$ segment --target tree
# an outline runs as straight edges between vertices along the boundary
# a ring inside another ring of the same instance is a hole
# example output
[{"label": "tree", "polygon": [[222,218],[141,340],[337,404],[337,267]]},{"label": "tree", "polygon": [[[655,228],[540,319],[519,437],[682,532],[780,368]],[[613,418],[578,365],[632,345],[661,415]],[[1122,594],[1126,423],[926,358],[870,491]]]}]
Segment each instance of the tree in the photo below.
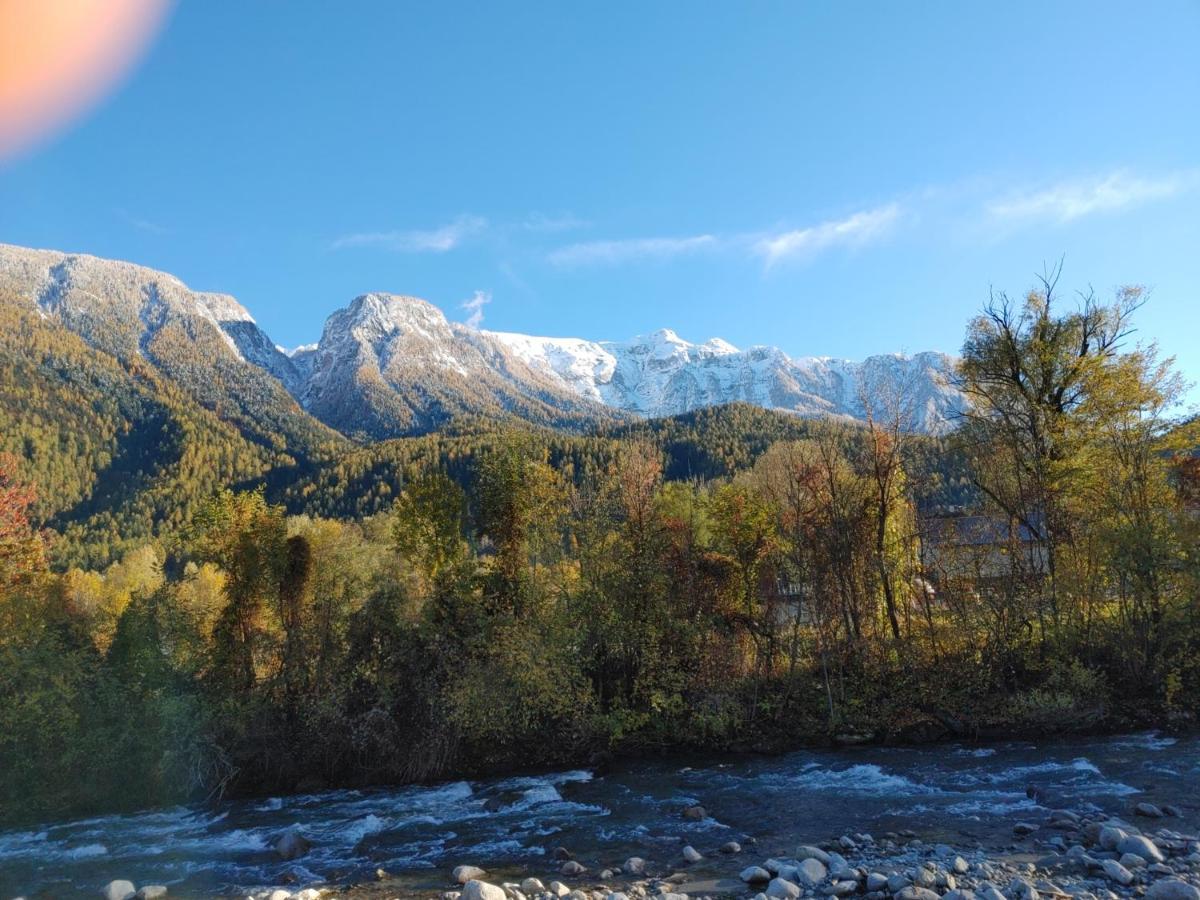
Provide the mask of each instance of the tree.
[{"label": "tree", "polygon": [[268,505],[262,490],[238,494],[224,489],[198,513],[195,523],[195,550],[199,559],[215,562],[227,574],[224,588],[226,603],[215,628],[215,666],[234,690],[248,690],[254,686],[266,661],[267,641],[279,626],[275,606],[285,559],[286,527],[282,508]]},{"label": "tree", "polygon": [[[1143,302],[1143,290],[1133,287],[1121,289],[1112,303],[1102,304],[1091,291],[1082,294],[1076,308],[1059,313],[1056,290],[1062,266],[1044,275],[1019,305],[1003,293],[993,295],[980,315],[970,322],[956,381],[970,402],[958,439],[972,461],[975,485],[1001,514],[1027,531],[1041,548],[1046,568],[1045,611],[1039,604],[1038,615],[1043,640],[1046,633],[1045,612],[1058,621],[1062,549],[1073,541],[1076,521],[1072,501],[1080,495],[1081,482],[1097,474],[1089,464],[1087,449],[1101,424],[1092,414],[1102,393],[1111,387],[1113,370],[1121,365],[1121,347],[1132,331],[1131,317]],[[1129,397],[1134,409],[1142,401]]]}]

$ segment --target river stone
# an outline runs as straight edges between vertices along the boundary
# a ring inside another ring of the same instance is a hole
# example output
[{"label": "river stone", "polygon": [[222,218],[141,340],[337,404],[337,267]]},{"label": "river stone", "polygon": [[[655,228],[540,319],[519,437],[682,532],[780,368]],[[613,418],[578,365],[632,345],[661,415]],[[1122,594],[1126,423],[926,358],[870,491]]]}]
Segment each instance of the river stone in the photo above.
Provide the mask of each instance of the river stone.
[{"label": "river stone", "polygon": [[742,871],[739,876],[743,882],[750,884],[767,882],[771,880],[771,875],[767,870],[759,866],[749,866]]},{"label": "river stone", "polygon": [[587,871],[583,865],[574,860],[569,860],[563,864],[559,871],[560,874],[569,877],[581,875]]},{"label": "river stone", "polygon": [[1147,862],[1162,862],[1164,858],[1163,854],[1151,840],[1143,836],[1137,835],[1128,835],[1118,842],[1115,848],[1117,852],[1124,854],[1133,854],[1140,857]]},{"label": "river stone", "polygon": [[1127,835],[1125,831],[1115,826],[1107,825],[1100,829],[1097,839],[1097,843],[1105,850],[1115,850],[1121,841],[1125,839]]},{"label": "river stone", "polygon": [[453,869],[452,874],[453,879],[458,883],[464,885],[468,882],[474,880],[480,880],[487,874],[485,870],[479,867],[471,865],[459,865]]},{"label": "river stone", "polygon": [[622,868],[626,874],[640,875],[645,872],[646,862],[643,858],[634,856],[626,860]]},{"label": "river stone", "polygon": [[1159,807],[1151,803],[1145,802],[1140,802],[1134,808],[1135,815],[1150,818],[1162,818],[1164,814]]},{"label": "river stone", "polygon": [[695,848],[690,845],[686,845],[682,851],[682,855],[685,861],[689,863],[696,863],[701,861],[703,857]]},{"label": "river stone", "polygon": [[954,873],[961,875],[966,874],[969,870],[969,863],[961,856],[955,856],[951,863],[951,867]]},{"label": "river stone", "polygon": [[831,855],[818,847],[807,845],[799,847],[796,853],[796,860],[815,859],[827,867],[831,861]]},{"label": "river stone", "polygon": [[541,893],[546,890],[542,882],[538,878],[528,877],[523,880],[520,885],[522,891],[529,893]]},{"label": "river stone", "polygon": [[568,894],[566,900],[593,900],[592,896],[588,893],[580,889],[575,889]]},{"label": "river stone", "polygon": [[911,884],[911,879],[900,873],[892,873],[887,878],[887,882],[886,886],[888,891],[893,894],[897,894],[903,889]]},{"label": "river stone", "polygon": [[943,895],[942,900],[976,900],[975,893],[968,889],[954,889]]},{"label": "river stone", "polygon": [[1119,863],[1129,869],[1134,870],[1146,867],[1147,863],[1145,859],[1134,853],[1123,853],[1119,858]]},{"label": "river stone", "polygon": [[683,818],[695,821],[704,820],[707,816],[707,812],[702,806],[694,805],[684,809],[682,813]]},{"label": "river stone", "polygon": [[819,860],[814,858],[802,859],[795,870],[795,876],[800,883],[808,887],[812,887],[824,880],[828,874],[827,867]]},{"label": "river stone", "polygon": [[556,897],[563,897],[569,894],[570,890],[563,882],[557,881],[552,881],[548,887],[548,891]]},{"label": "river stone", "polygon": [[994,885],[985,882],[980,887],[977,893],[979,900],[1007,900],[1004,894]]},{"label": "river stone", "polygon": [[137,900],[160,900],[160,898],[166,897],[168,893],[168,888],[164,885],[145,885],[137,891],[136,896]]},{"label": "river stone", "polygon": [[857,881],[836,881],[828,888],[828,894],[833,896],[840,897],[855,893],[859,887]]},{"label": "river stone", "polygon": [[1168,878],[1154,882],[1148,889],[1145,896],[1147,900],[1200,900],[1200,889],[1177,878]]},{"label": "river stone", "polygon": [[606,896],[606,900],[629,900],[628,895],[623,892],[611,892]]},{"label": "river stone", "polygon": [[127,900],[136,896],[136,889],[132,882],[125,880],[112,880],[102,889],[101,894],[106,900]]},{"label": "river stone", "polygon": [[888,877],[878,872],[872,872],[867,875],[866,882],[866,888],[868,892],[882,892],[888,888]]},{"label": "river stone", "polygon": [[462,891],[461,900],[507,900],[506,894],[502,888],[496,885],[476,879],[471,879],[466,882]]},{"label": "river stone", "polygon": [[742,849],[740,844],[736,841],[729,841],[721,846],[720,851],[726,854],[736,854],[740,853]]},{"label": "river stone", "polygon": [[1133,875],[1130,871],[1115,860],[1109,859],[1101,860],[1101,866],[1104,873],[1110,880],[1114,881],[1123,886],[1129,885],[1133,880]]},{"label": "river stone", "polygon": [[272,891],[269,895],[268,900],[291,900],[292,896],[291,892],[283,888],[279,888]]},{"label": "river stone", "polygon": [[894,896],[894,900],[940,900],[939,895],[932,890],[914,885],[910,885],[897,892]]},{"label": "river stone", "polygon": [[282,834],[274,844],[274,849],[281,859],[288,861],[296,859],[306,854],[313,845],[294,828]]},{"label": "river stone", "polygon": [[773,898],[784,898],[784,900],[795,900],[800,897],[803,892],[799,886],[781,877],[776,877],[770,881],[765,891],[766,895]]}]

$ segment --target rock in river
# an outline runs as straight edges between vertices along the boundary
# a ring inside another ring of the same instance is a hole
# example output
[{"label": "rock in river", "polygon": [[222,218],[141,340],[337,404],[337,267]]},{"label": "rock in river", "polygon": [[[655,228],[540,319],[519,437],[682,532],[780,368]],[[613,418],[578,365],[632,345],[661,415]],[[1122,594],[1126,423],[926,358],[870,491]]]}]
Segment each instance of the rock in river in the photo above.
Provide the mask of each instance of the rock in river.
[{"label": "rock in river", "polygon": [[476,866],[470,865],[460,865],[455,868],[452,873],[452,877],[457,883],[465,885],[469,881],[482,879],[487,874],[485,870]]},{"label": "rock in river", "polygon": [[102,896],[107,900],[128,900],[136,896],[136,889],[132,882],[125,880],[113,880],[106,885],[101,892]]},{"label": "rock in river", "polygon": [[289,829],[274,844],[275,852],[284,860],[293,860],[306,854],[313,845],[295,829]]},{"label": "rock in river", "polygon": [[501,887],[479,880],[470,880],[465,884],[460,900],[507,900],[507,896]]}]

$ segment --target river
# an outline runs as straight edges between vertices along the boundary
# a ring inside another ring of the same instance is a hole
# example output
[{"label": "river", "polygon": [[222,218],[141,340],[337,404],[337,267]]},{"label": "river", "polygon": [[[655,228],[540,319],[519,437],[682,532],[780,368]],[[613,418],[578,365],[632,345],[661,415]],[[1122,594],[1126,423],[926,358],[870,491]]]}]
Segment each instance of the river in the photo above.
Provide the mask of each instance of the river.
[{"label": "river", "polygon": [[[376,790],[346,790],[95,817],[0,832],[0,897],[93,896],[112,878],[168,885],[174,897],[240,895],[269,885],[367,882],[379,867],[433,893],[444,888],[448,867],[468,863],[543,876],[554,872],[553,849],[564,845],[592,865],[616,865],[630,855],[664,859],[678,854],[682,840],[709,849],[729,840],[757,839],[757,855],[781,853],[847,832],[912,829],[930,840],[999,846],[1010,839],[1013,824],[1056,805],[1080,809],[1092,804],[1109,813],[1128,815],[1133,803],[1143,800],[1182,807],[1186,824],[1194,828],[1200,815],[1200,736],[1176,738],[1153,734],[994,744],[799,751],[775,757],[678,758],[619,763],[599,774],[584,770]],[[270,848],[273,838],[294,825],[313,843],[313,850],[299,861],[281,862]],[[683,819],[682,808],[701,803],[709,815],[698,822]]]}]

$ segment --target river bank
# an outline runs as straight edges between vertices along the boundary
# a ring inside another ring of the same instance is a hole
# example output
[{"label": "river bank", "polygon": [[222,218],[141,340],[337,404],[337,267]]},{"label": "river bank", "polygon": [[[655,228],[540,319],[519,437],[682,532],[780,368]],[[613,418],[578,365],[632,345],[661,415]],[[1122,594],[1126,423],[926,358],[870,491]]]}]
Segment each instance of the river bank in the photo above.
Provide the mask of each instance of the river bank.
[{"label": "river bank", "polygon": [[[910,868],[940,843],[972,863],[1015,865],[1046,854],[1045,842],[1064,832],[1046,827],[1053,809],[1065,809],[1091,822],[1101,816],[1131,820],[1137,802],[1179,807],[1182,817],[1136,823],[1193,835],[1200,812],[1200,738],[1148,734],[995,744],[804,751],[769,758],[719,757],[619,762],[601,772],[583,770],[377,791],[340,791],[77,820],[0,833],[0,897],[92,896],[113,878],[166,885],[173,897],[268,896],[272,890],[322,889],[330,897],[438,897],[453,886],[450,870],[465,863],[488,869],[488,879],[520,885],[528,876],[590,890],[658,891],[658,884],[617,871],[628,858],[641,856],[655,879],[680,873],[688,883],[727,882],[752,863],[795,858],[797,846],[836,842],[843,836],[876,835],[853,851],[839,850],[853,867]],[[282,860],[273,848],[280,835],[294,830],[312,846],[294,859]],[[584,878],[563,876],[554,852],[565,847],[588,870]],[[694,847],[704,858],[684,867],[682,847]],[[1024,822],[1039,829],[1015,842],[1013,828]],[[706,808],[703,818],[685,818],[681,811],[698,804]],[[744,852],[730,856],[719,851],[730,840],[740,844]]]}]

